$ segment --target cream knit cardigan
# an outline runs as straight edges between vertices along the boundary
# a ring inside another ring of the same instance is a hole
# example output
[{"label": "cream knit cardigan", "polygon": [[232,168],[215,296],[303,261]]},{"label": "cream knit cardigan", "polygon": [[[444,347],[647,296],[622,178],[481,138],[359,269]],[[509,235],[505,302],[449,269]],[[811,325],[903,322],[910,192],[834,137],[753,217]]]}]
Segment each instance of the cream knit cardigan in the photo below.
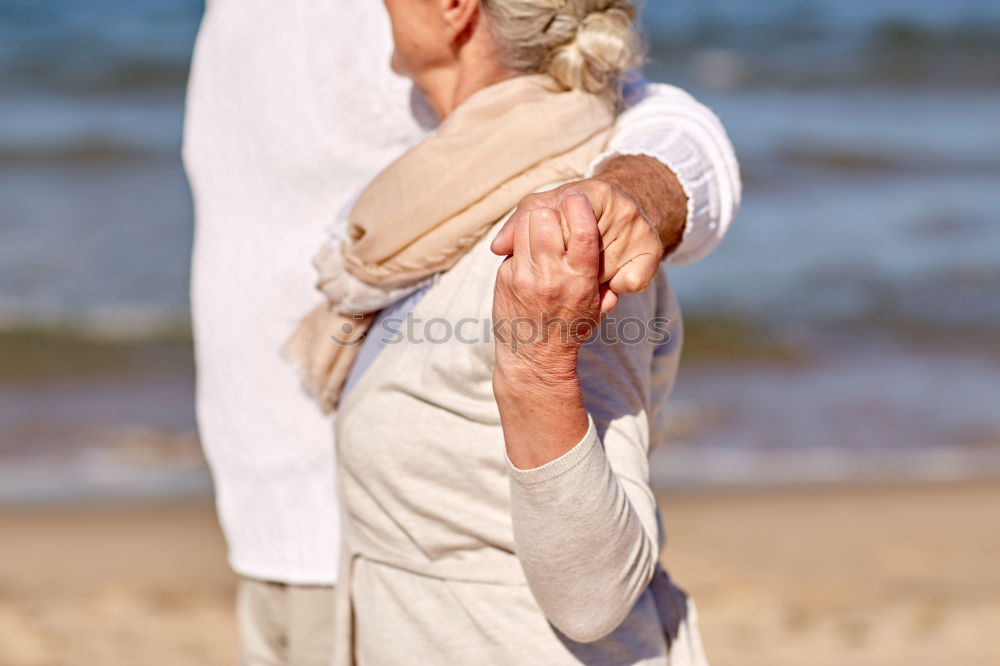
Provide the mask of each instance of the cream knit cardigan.
[{"label": "cream knit cardigan", "polygon": [[[338,596],[337,665],[381,666],[450,664],[494,666],[579,664],[684,666],[705,663],[692,606],[658,566],[660,538],[655,497],[649,485],[648,455],[662,437],[663,408],[675,375],[681,340],[680,312],[663,272],[645,293],[621,298],[614,320],[667,318],[670,340],[587,344],[581,352],[580,368],[591,427],[584,439],[562,457],[534,471],[517,470],[508,463],[491,383],[495,347],[487,334],[495,275],[501,260],[488,250],[493,231],[430,288],[411,315],[412,339],[385,347],[343,401],[336,420],[344,537]],[[623,335],[635,337],[635,326],[618,324]]]}]

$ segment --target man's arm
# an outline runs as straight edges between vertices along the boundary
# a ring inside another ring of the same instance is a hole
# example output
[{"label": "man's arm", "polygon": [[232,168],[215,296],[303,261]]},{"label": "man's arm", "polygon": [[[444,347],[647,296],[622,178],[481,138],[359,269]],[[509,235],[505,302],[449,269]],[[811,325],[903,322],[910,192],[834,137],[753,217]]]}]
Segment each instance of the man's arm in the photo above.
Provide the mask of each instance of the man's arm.
[{"label": "man's arm", "polygon": [[565,196],[578,191],[590,200],[602,234],[602,281],[618,294],[642,292],[658,271],[660,260],[666,255],[671,264],[689,263],[708,255],[720,243],[739,207],[741,187],[736,157],[722,124],[710,110],[676,87],[638,82],[627,91],[626,100],[631,106],[620,116],[607,152],[595,160],[590,178],[525,198],[493,243],[493,251],[501,255],[513,254],[513,227],[526,223],[528,211],[539,208],[561,209]]},{"label": "man's arm", "polygon": [[663,84],[651,84],[640,78],[629,82],[625,89],[626,110],[620,116],[606,153],[595,160],[591,175],[599,175],[601,165],[612,155],[644,155],[657,159],[675,175],[687,197],[686,220],[682,240],[667,259],[673,265],[691,263],[708,255],[721,243],[740,207],[742,189],[739,168],[733,147],[721,122],[711,110],[680,88]]},{"label": "man's arm", "polygon": [[634,200],[640,212],[646,219],[656,233],[663,247],[665,256],[671,256],[681,243],[688,224],[688,197],[677,175],[657,158],[645,155],[613,154],[602,162],[595,172],[593,178],[608,184]]}]

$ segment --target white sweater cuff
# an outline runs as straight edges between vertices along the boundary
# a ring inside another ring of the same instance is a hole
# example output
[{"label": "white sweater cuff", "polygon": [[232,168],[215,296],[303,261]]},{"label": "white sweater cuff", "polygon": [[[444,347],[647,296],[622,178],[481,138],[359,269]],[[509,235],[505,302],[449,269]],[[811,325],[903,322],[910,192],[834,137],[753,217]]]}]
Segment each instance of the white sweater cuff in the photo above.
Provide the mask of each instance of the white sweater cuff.
[{"label": "white sweater cuff", "polygon": [[680,89],[665,85],[642,85],[630,95],[629,107],[620,117],[608,149],[591,163],[588,175],[592,175],[603,162],[614,155],[644,155],[659,160],[676,175],[687,197],[688,205],[686,225],[680,246],[666,259],[671,264],[687,264],[707,256],[721,242],[738,210],[741,197],[741,185],[738,165],[730,142],[720,121],[710,110]]}]

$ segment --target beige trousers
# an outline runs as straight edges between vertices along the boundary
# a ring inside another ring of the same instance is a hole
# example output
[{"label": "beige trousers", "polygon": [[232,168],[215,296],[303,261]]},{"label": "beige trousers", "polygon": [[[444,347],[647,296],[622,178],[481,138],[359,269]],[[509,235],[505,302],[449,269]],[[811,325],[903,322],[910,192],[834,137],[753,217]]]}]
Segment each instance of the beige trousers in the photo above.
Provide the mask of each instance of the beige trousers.
[{"label": "beige trousers", "polygon": [[334,586],[316,586],[292,585],[242,578],[237,591],[237,620],[239,629],[242,666],[329,666],[332,656]]}]

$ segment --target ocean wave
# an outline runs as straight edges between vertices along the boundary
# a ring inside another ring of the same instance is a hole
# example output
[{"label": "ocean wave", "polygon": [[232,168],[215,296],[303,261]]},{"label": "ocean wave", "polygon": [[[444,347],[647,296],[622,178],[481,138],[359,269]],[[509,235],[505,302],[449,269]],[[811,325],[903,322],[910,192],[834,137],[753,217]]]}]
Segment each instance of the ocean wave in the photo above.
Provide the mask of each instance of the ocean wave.
[{"label": "ocean wave", "polygon": [[61,321],[0,321],[0,385],[18,385],[45,382],[128,376],[140,373],[168,375],[190,367],[192,360],[190,325],[186,320],[147,321],[136,327],[134,317],[115,324],[104,320],[98,325],[86,318],[71,320],[66,318]]},{"label": "ocean wave", "polygon": [[125,500],[170,498],[208,495],[211,491],[211,480],[194,432],[164,432],[153,428],[136,426],[95,428],[82,427],[58,433],[60,445],[44,454],[0,456],[0,504],[31,504],[101,499],[120,499]]},{"label": "ocean wave", "polygon": [[78,137],[65,142],[53,144],[33,143],[29,145],[4,145],[0,142],[0,166],[15,165],[91,164],[95,163],[147,161],[153,159],[176,159],[176,150],[169,152],[145,146],[97,137]]},{"label": "ocean wave", "polygon": [[774,449],[704,445],[667,447],[656,452],[651,462],[651,476],[654,487],[670,488],[703,487],[770,487],[786,485],[862,484],[871,483],[926,483],[1000,478],[1000,448],[983,450],[972,447],[957,447],[948,442],[900,451],[890,447],[865,449],[829,446],[817,447],[785,447]]},{"label": "ocean wave", "polygon": [[943,53],[933,48],[911,52],[868,52],[861,50],[841,54],[836,47],[826,51],[819,48],[804,51],[794,48],[769,47],[758,50],[706,45],[682,51],[651,50],[647,70],[656,79],[669,81],[683,85],[717,89],[793,90],[894,88],[905,89],[932,88],[982,90],[1000,90],[1000,70],[991,64],[1000,58],[1000,54],[982,49]]},{"label": "ocean wave", "polygon": [[695,22],[686,30],[661,28],[650,33],[650,57],[653,68],[667,73],[668,77],[716,88],[773,87],[804,88],[873,86],[883,85],[903,87],[928,86],[984,88],[1000,88],[1000,71],[994,64],[1000,60],[1000,16],[983,21],[968,20],[956,23],[932,23],[897,17],[849,28],[831,21],[790,17],[770,22],[747,24],[735,18],[722,16]]},{"label": "ocean wave", "polygon": [[53,337],[61,339],[117,343],[143,341],[157,341],[190,340],[191,323],[188,314],[171,308],[151,305],[121,306],[112,305],[92,307],[82,311],[52,307],[36,307],[0,300],[0,337],[15,334],[20,337]]},{"label": "ocean wave", "polygon": [[805,15],[789,12],[766,21],[760,19],[761,14],[753,6],[754,16],[722,13],[669,25],[663,21],[652,20],[647,26],[648,38],[656,48],[678,51],[703,48],[707,45],[722,47],[754,47],[766,49],[805,44],[821,47],[837,42],[857,48],[896,49],[932,48],[969,49],[988,48],[996,50],[1000,36],[1000,11],[981,20],[972,17],[950,21],[936,21],[903,16],[887,17],[866,22],[859,20],[852,25],[812,15]]},{"label": "ocean wave", "polygon": [[86,63],[59,61],[31,54],[23,56],[0,69],[7,91],[18,90],[26,92],[40,90],[57,90],[79,94],[97,94],[130,93],[166,90],[183,90],[186,84],[190,64],[188,53],[174,60],[154,60],[111,55],[101,58],[95,58]]},{"label": "ocean wave", "polygon": [[898,174],[909,173],[948,173],[989,172],[1000,173],[1000,161],[965,157],[961,159],[950,159],[946,156],[936,155],[904,154],[895,147],[881,150],[847,145],[835,145],[812,142],[808,143],[787,143],[777,149],[775,157],[782,162],[792,165],[809,165],[849,173],[881,172]]},{"label": "ocean wave", "polygon": [[904,19],[882,21],[871,28],[867,38],[869,45],[876,48],[895,49],[933,48],[976,49],[984,47],[996,52],[1000,43],[1000,21],[984,22],[966,22],[936,25]]}]

